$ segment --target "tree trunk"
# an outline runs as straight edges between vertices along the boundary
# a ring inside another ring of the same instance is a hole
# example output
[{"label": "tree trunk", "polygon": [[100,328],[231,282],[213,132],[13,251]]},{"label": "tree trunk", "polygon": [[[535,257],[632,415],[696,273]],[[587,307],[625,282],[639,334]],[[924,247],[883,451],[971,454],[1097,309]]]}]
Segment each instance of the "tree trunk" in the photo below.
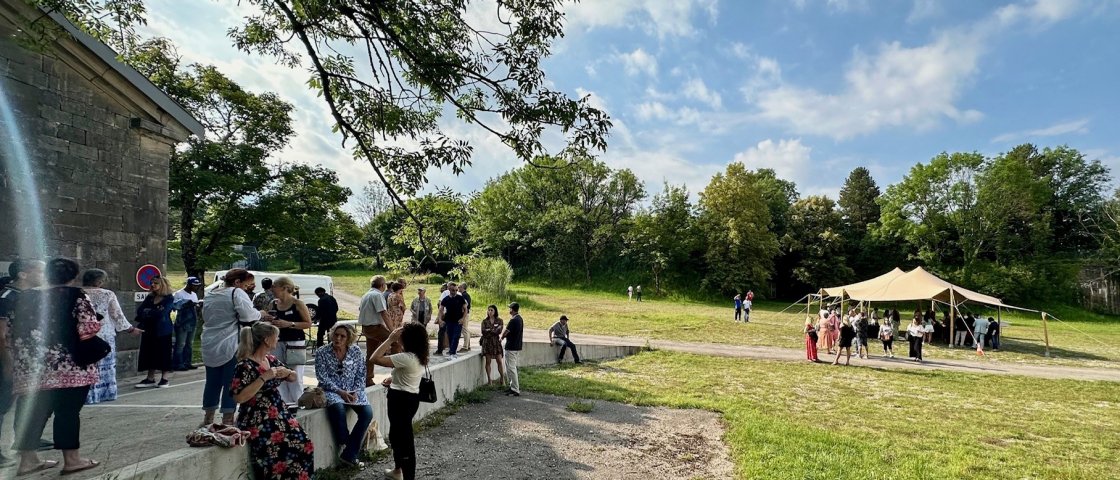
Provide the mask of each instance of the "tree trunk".
[{"label": "tree trunk", "polygon": [[189,275],[203,271],[198,264],[198,256],[197,251],[198,245],[194,237],[194,228],[195,224],[194,211],[196,206],[194,202],[187,202],[180,211],[180,255],[184,264],[184,268]]}]

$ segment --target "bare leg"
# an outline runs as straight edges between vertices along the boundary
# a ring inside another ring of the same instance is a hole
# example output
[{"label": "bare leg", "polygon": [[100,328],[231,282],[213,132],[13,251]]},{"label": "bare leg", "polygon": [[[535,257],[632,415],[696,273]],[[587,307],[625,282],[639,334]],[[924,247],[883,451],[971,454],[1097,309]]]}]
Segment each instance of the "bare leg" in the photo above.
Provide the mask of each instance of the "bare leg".
[{"label": "bare leg", "polygon": [[490,356],[485,357],[485,369],[487,381],[487,385],[492,384],[491,367],[491,362],[492,360]]},{"label": "bare leg", "polygon": [[496,357],[497,367],[498,365],[498,371],[500,375],[501,385],[506,386],[504,360],[500,355]]}]

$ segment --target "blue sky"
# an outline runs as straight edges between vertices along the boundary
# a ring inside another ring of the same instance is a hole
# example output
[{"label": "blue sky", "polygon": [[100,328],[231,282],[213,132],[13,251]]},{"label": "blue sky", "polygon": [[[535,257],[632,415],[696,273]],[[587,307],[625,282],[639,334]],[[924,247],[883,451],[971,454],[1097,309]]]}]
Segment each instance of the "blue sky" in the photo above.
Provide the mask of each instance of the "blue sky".
[{"label": "blue sky", "polygon": [[[914,163],[927,161],[941,151],[979,151],[993,156],[1027,140],[1041,146],[1068,144],[1120,172],[1120,94],[1115,87],[1120,71],[1120,1],[1030,0],[1015,2],[903,0],[804,0],[782,1],[674,0],[587,0],[566,7],[568,32],[545,67],[554,86],[573,95],[592,95],[592,101],[609,112],[615,124],[608,151],[600,157],[615,168],[632,168],[653,195],[665,180],[701,192],[711,175],[737,160],[752,168],[769,167],[798,184],[799,193],[836,195],[849,170],[867,166],[881,186],[900,180]],[[271,59],[243,54],[232,47],[224,32],[251,11],[233,1],[150,0],[148,32],[173,39],[187,62],[213,63],[248,89],[276,91],[296,105],[297,137],[281,157],[284,162],[320,163],[340,172],[343,183],[356,191],[374,176],[368,166],[353,161],[332,132],[326,108],[304,85],[308,74],[273,65]],[[431,188],[449,186],[465,193],[479,188],[485,180],[520,164],[501,144],[484,133],[447,118],[444,129],[475,144],[474,166],[461,176],[430,171]],[[472,3],[469,18],[491,22],[492,2]]]}]

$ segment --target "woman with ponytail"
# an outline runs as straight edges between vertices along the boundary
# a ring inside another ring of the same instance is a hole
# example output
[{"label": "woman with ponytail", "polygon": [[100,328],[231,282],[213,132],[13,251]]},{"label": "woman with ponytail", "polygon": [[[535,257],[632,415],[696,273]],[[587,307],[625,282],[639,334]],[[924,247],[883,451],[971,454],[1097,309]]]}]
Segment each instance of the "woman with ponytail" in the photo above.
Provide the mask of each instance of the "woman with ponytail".
[{"label": "woman with ponytail", "polygon": [[233,398],[240,406],[237,422],[239,429],[250,431],[249,442],[251,463],[256,479],[295,480],[308,480],[313,474],[314,447],[312,443],[295,418],[286,409],[279,390],[281,383],[296,381],[295,372],[287,368],[270,353],[279,341],[279,329],[268,323],[261,322],[240,329],[237,353],[238,362],[231,388]]}]

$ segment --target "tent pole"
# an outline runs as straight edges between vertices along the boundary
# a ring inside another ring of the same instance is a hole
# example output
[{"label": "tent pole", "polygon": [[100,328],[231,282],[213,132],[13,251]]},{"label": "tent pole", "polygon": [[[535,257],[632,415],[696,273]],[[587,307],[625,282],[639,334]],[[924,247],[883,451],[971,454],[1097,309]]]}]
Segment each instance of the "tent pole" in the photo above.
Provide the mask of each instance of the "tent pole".
[{"label": "tent pole", "polygon": [[954,348],[955,330],[955,322],[956,314],[955,301],[955,297],[953,289],[950,289],[950,324],[949,347]]},{"label": "tent pole", "polygon": [[1050,344],[1048,334],[1048,327],[1047,316],[1046,312],[1041,312],[1041,315],[1044,329],[1045,351],[1045,356],[1050,358]]}]

